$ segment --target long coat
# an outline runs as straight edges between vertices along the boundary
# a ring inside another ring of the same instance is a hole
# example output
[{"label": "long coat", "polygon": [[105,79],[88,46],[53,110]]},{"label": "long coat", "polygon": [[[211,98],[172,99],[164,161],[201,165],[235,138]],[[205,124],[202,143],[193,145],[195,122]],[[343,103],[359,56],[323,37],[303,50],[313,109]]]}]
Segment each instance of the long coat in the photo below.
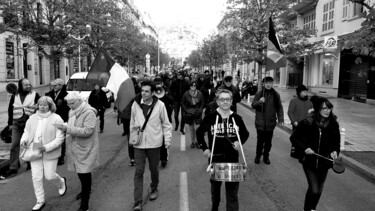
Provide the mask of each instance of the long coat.
[{"label": "long coat", "polygon": [[[85,104],[78,113],[75,120],[71,116],[69,119],[66,132],[67,134],[66,142],[67,146],[67,165],[68,171],[74,171],[78,173],[88,173],[92,172],[95,168],[99,166],[99,151],[98,128],[98,122],[96,115],[96,109],[95,109],[85,102],[81,102]],[[68,113],[71,114],[72,110]]]}]

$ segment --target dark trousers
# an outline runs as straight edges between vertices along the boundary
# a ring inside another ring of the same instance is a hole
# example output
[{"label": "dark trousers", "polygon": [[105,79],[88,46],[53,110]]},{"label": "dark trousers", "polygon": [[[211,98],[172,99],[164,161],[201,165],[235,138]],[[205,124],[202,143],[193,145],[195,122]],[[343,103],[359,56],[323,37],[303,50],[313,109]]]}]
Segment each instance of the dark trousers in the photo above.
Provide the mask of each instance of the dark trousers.
[{"label": "dark trousers", "polygon": [[10,151],[10,164],[9,169],[12,170],[18,170],[18,169],[20,166],[19,160],[20,146],[20,140],[24,131],[25,127],[26,121],[20,121],[14,120],[12,126],[13,126],[12,131],[12,141]]},{"label": "dark trousers", "polygon": [[89,200],[91,191],[92,180],[92,176],[91,173],[78,173],[78,176],[81,183],[81,208],[88,209]]},{"label": "dark trousers", "polygon": [[126,140],[128,144],[128,154],[130,159],[133,160],[134,160],[134,149],[133,145],[131,145],[129,144],[130,134],[130,119],[122,119],[123,129],[125,136],[126,134],[125,138],[125,142]]},{"label": "dark trousers", "polygon": [[[173,107],[174,111],[175,123],[175,127],[178,128],[179,126],[179,114],[181,106],[181,102],[174,102],[174,109]],[[185,126],[184,117],[184,115],[182,109],[181,110],[181,121],[180,130],[182,130],[183,131]]]},{"label": "dark trousers", "polygon": [[256,156],[259,157],[263,154],[264,159],[269,157],[269,153],[271,149],[272,145],[273,130],[269,131],[265,131],[259,130],[257,128],[257,143],[256,152]]},{"label": "dark trousers", "polygon": [[324,184],[328,173],[328,169],[317,169],[306,166],[308,165],[303,165],[303,167],[308,183],[308,189],[305,196],[304,209],[304,211],[307,211],[316,210],[316,208],[323,190]]},{"label": "dark trousers", "polygon": [[[238,211],[239,209],[238,194],[239,186],[239,182],[225,182],[226,198],[226,210],[229,211]],[[210,180],[211,184],[211,189],[212,207],[212,211],[218,211],[220,200],[221,186],[222,182]]]},{"label": "dark trousers", "polygon": [[151,189],[154,189],[158,187],[159,179],[159,170],[158,166],[160,161],[160,148],[144,149],[142,149],[134,148],[135,162],[135,167],[136,167],[134,179],[134,202],[137,203],[142,202],[143,192],[143,180],[146,161],[146,157],[148,159],[150,174],[151,172]]},{"label": "dark trousers", "polygon": [[65,139],[66,141],[65,137],[64,140],[61,145],[61,157],[60,155],[59,159],[64,159],[65,155],[66,148]]},{"label": "dark trousers", "polygon": [[98,113],[100,120],[100,130],[102,131],[104,128],[104,119],[105,109],[100,109],[98,112]]},{"label": "dark trousers", "polygon": [[161,147],[160,150],[160,160],[163,161],[168,161],[168,151],[165,147],[165,144],[164,139],[163,137],[163,142]]}]

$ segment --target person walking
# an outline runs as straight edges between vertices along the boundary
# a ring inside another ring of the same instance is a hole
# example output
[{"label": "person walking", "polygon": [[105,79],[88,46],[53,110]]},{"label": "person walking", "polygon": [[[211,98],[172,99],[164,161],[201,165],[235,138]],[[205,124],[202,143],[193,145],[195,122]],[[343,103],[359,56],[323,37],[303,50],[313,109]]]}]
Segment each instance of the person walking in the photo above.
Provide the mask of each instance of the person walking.
[{"label": "person walking", "polygon": [[[189,88],[188,82],[184,79],[183,72],[181,69],[177,74],[177,79],[173,81],[170,88],[171,94],[173,98],[174,104],[174,109],[175,127],[175,131],[177,131],[178,130],[180,121],[179,120],[179,114],[181,106],[181,100],[183,95]],[[181,120],[180,131],[182,135],[185,135],[184,126],[185,128],[184,118],[184,114],[181,108]]]},{"label": "person walking", "polygon": [[283,108],[281,102],[280,96],[273,88],[273,77],[268,76],[263,79],[263,89],[257,92],[254,97],[253,101],[251,105],[256,111],[255,121],[255,125],[257,132],[257,142],[255,162],[256,164],[260,164],[260,159],[263,153],[263,159],[264,163],[268,165],[270,164],[269,155],[272,145],[272,140],[274,128],[276,127],[276,117],[280,125],[283,125],[284,121],[283,112]]},{"label": "person walking", "polygon": [[47,96],[43,96],[38,101],[38,111],[29,118],[26,123],[25,130],[21,138],[20,144],[22,148],[27,148],[32,140],[34,144],[39,144],[38,150],[43,154],[41,158],[30,162],[31,166],[31,171],[34,190],[37,202],[32,209],[33,211],[40,210],[45,206],[45,195],[43,185],[43,177],[52,182],[57,186],[59,195],[62,196],[66,193],[67,188],[66,183],[66,179],[59,176],[56,172],[57,165],[61,152],[61,145],[64,140],[64,133],[56,128],[53,124],[63,124],[63,121],[61,117],[55,113],[56,109],[56,106],[51,98]]},{"label": "person walking", "polygon": [[[216,101],[219,106],[216,111],[212,112],[205,116],[202,123],[198,128],[196,132],[198,142],[200,145],[204,155],[209,158],[212,152],[213,154],[212,161],[214,163],[239,163],[239,155],[238,151],[240,150],[239,139],[240,138],[242,145],[246,142],[249,136],[249,133],[241,117],[237,114],[230,110],[232,103],[233,96],[229,90],[219,89],[217,92],[217,97]],[[239,182],[225,182],[226,198],[226,210],[235,211],[239,210],[238,192],[239,188]],[[220,203],[221,187],[222,182],[210,179],[211,189],[212,211],[217,211]],[[212,148],[214,135],[214,130],[215,126],[217,128],[216,133],[216,137],[214,149]],[[205,133],[208,132],[208,148],[205,140]],[[238,127],[238,132],[240,137],[237,137],[236,128],[234,127],[235,123]]]},{"label": "person walking", "polygon": [[90,95],[88,99],[88,103],[94,108],[98,111],[98,113],[100,120],[100,133],[103,133],[104,125],[104,116],[107,102],[107,98],[105,92],[104,92],[99,84],[95,84],[94,89],[90,94]]},{"label": "person walking", "polygon": [[67,134],[66,142],[67,146],[67,170],[76,172],[81,183],[81,192],[76,197],[76,199],[82,199],[78,211],[86,211],[89,207],[89,202],[92,184],[92,173],[95,168],[99,166],[99,148],[98,129],[97,110],[91,106],[81,98],[77,92],[73,92],[68,94],[65,98],[69,107],[70,107],[68,123],[57,125],[55,126]]},{"label": "person walking", "polygon": [[122,136],[125,136],[125,141],[127,142],[128,146],[128,155],[130,160],[129,165],[133,167],[134,165],[135,167],[134,154],[134,149],[133,145],[129,144],[130,128],[131,109],[134,100],[131,100],[128,105],[127,105],[123,111],[119,111],[119,120],[120,118],[122,125],[123,123],[123,132]]},{"label": "person walking", "polygon": [[328,99],[321,97],[313,96],[311,99],[314,111],[304,120],[300,121],[290,138],[291,141],[296,148],[302,152],[302,154],[299,158],[306,176],[308,187],[305,197],[304,206],[304,211],[309,211],[316,210],[320,197],[322,193],[325,181],[327,177],[328,171],[332,166],[333,162],[318,156],[315,154],[317,153],[322,156],[336,159],[340,152],[340,131],[336,116],[332,113],[333,107],[332,103]]},{"label": "person walking", "polygon": [[[169,93],[169,89],[165,86],[161,78],[157,76],[154,80],[154,83],[156,87],[155,93],[154,95],[160,100],[163,102],[166,108],[169,122],[172,122],[172,118],[173,106],[173,100]],[[165,168],[168,162],[168,150],[169,149],[165,148],[165,142],[163,137],[163,143],[161,148],[160,149],[160,157],[161,165],[164,169]]]},{"label": "person walking", "polygon": [[[46,93],[46,95],[52,98],[56,106],[56,111],[55,113],[59,115],[65,123],[66,122],[68,121],[69,108],[66,101],[64,99],[67,94],[66,87],[64,80],[60,78],[58,78],[49,83],[53,88],[50,92]],[[66,148],[65,140],[64,140],[61,146],[61,155],[58,160],[58,165],[62,165],[66,162],[64,161]]]},{"label": "person walking", "polygon": [[199,148],[199,146],[196,141],[196,138],[195,133],[197,125],[201,124],[204,105],[204,99],[202,93],[198,90],[197,89],[197,82],[195,81],[191,81],[189,85],[189,90],[184,94],[182,98],[181,103],[182,108],[185,115],[185,121],[189,126],[190,133],[191,139],[191,143],[190,147],[193,148]]},{"label": "person walking", "polygon": [[[291,122],[293,130],[297,127],[298,123],[299,122],[307,117],[308,113],[309,110],[313,108],[311,101],[308,98],[308,90],[305,85],[301,85],[296,88],[297,96],[290,100],[290,102],[288,108],[288,116]],[[295,148],[292,144],[291,151],[291,156],[293,157],[297,157],[296,153]]]},{"label": "person walking", "polygon": [[133,210],[136,211],[142,210],[143,200],[143,177],[147,157],[151,176],[151,182],[149,200],[156,200],[158,196],[159,172],[158,165],[160,161],[160,150],[164,137],[165,148],[169,148],[171,144],[172,134],[172,126],[168,118],[168,114],[165,105],[157,97],[153,95],[156,89],[154,84],[150,81],[146,81],[141,84],[141,95],[137,95],[134,99],[134,102],[131,109],[131,114],[130,129],[133,130],[137,129],[137,132],[143,125],[147,116],[150,115],[139,144],[134,146],[135,166],[136,168],[134,178],[134,203]]},{"label": "person walking", "polygon": [[[26,122],[28,120],[29,116],[35,113],[37,106],[36,104],[40,97],[39,94],[32,90],[31,84],[29,80],[25,78],[18,80],[18,91],[13,95],[11,97],[8,108],[8,124],[12,130],[12,141],[10,150],[9,169],[3,176],[7,179],[16,176],[20,165],[19,161],[20,141],[22,134],[23,134]],[[31,169],[30,163],[27,164],[27,169]]]},{"label": "person walking", "polygon": [[228,75],[224,78],[223,82],[224,81],[220,88],[218,89],[226,89],[232,92],[233,95],[232,106],[231,108],[233,112],[237,112],[237,108],[236,104],[241,101],[241,97],[238,88],[234,86],[232,82],[233,82],[233,77],[229,75]]}]

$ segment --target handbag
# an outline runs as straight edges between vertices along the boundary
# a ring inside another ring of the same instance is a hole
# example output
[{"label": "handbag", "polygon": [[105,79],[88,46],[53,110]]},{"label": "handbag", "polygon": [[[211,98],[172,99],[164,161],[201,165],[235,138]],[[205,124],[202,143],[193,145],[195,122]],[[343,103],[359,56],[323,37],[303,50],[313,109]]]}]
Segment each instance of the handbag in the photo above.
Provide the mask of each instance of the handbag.
[{"label": "handbag", "polygon": [[143,128],[137,127],[135,127],[131,129],[130,133],[129,144],[135,146],[141,145],[139,144],[141,143],[143,136],[143,132],[150,117],[153,110],[154,106],[152,106],[149,113],[148,114],[142,127]]},{"label": "handbag", "polygon": [[22,150],[19,157],[20,157],[21,160],[28,162],[37,160],[41,158],[42,158],[42,152],[38,149],[34,149],[33,145],[34,145],[33,141],[31,141],[29,145],[24,148],[22,148]]},{"label": "handbag", "polygon": [[5,143],[11,143],[12,139],[12,129],[10,129],[9,125],[5,127],[1,132],[1,138],[4,142]]}]

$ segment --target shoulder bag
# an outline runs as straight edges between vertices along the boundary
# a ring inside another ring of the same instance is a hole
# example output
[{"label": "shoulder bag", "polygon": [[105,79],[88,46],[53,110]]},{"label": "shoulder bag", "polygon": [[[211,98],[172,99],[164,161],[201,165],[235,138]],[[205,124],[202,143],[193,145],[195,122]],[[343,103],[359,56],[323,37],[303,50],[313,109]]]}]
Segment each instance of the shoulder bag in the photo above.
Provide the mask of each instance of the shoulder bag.
[{"label": "shoulder bag", "polygon": [[142,127],[143,128],[137,127],[131,128],[130,133],[129,144],[135,146],[141,145],[139,144],[141,143],[143,136],[143,132],[150,117],[153,110],[154,106],[152,106],[149,113],[148,114]]},{"label": "shoulder bag", "polygon": [[34,149],[33,144],[34,144],[32,140],[25,148],[22,148],[22,150],[19,157],[20,157],[21,160],[28,162],[37,160],[41,158],[42,158],[42,152],[38,149]]}]

